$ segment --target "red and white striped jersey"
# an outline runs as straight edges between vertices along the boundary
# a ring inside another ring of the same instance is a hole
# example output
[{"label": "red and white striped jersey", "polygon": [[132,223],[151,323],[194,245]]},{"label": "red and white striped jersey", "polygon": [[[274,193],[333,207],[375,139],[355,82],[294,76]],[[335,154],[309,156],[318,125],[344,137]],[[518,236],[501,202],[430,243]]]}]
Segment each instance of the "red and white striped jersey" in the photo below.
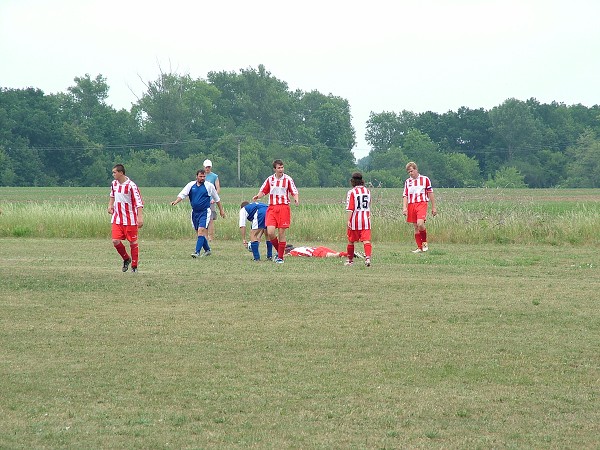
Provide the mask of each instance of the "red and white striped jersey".
[{"label": "red and white striped jersey", "polygon": [[350,229],[355,230],[366,230],[371,229],[370,213],[371,195],[369,189],[363,186],[357,186],[348,191],[346,201],[346,211],[352,212],[350,219]]},{"label": "red and white striped jersey", "polygon": [[266,179],[260,189],[265,195],[269,193],[269,205],[275,205],[290,204],[290,194],[295,195],[299,193],[292,178],[285,173],[281,178],[277,178],[274,173]]},{"label": "red and white striped jersey", "polygon": [[299,256],[312,257],[316,249],[316,247],[308,247],[304,246],[302,247],[295,247],[288,253],[292,256]]},{"label": "red and white striped jersey", "polygon": [[111,186],[110,197],[115,199],[114,204],[114,211],[112,216],[111,223],[125,225],[137,225],[137,209],[143,206],[143,201],[139,190],[136,184],[132,180],[128,179],[122,184],[115,180],[113,180]]},{"label": "red and white striped jersey", "polygon": [[429,193],[433,191],[430,180],[427,176],[419,175],[415,180],[411,176],[405,181],[403,197],[407,197],[408,200],[408,204],[422,202],[429,202]]}]

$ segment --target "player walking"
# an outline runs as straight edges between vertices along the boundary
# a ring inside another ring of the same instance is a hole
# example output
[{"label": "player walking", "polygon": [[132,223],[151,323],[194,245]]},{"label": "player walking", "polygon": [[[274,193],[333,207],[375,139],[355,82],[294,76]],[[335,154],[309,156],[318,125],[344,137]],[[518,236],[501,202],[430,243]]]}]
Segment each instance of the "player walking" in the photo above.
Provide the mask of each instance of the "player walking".
[{"label": "player walking", "polygon": [[425,224],[428,207],[428,203],[431,202],[431,212],[434,217],[437,213],[435,203],[435,199],[430,179],[427,176],[419,175],[417,164],[413,162],[410,162],[405,166],[409,177],[405,182],[403,196],[403,213],[407,218],[407,223],[413,223],[414,227],[414,234],[417,247],[412,253],[428,252],[427,233]]},{"label": "player walking", "polygon": [[[289,227],[291,222],[290,193],[294,199],[295,205],[299,205],[299,196],[298,191],[292,178],[284,173],[284,165],[282,160],[278,159],[273,161],[272,167],[275,173],[267,178],[259,190],[258,194],[253,197],[253,201],[256,201],[269,193],[269,206],[265,222],[266,222],[268,238],[277,250],[277,256],[274,261],[280,264],[284,262],[284,255],[286,243],[286,231]],[[275,229],[279,230],[276,237]]]},{"label": "player walking", "polygon": [[355,252],[355,243],[360,241],[363,243],[365,256],[365,265],[370,268],[371,262],[372,249],[371,238],[371,220],[370,213],[371,195],[369,189],[365,187],[363,178],[361,172],[354,172],[350,180],[352,188],[348,191],[346,200],[347,222],[347,233],[348,241],[347,248],[348,258],[344,265],[352,266]]},{"label": "player walking", "polygon": [[[137,272],[139,257],[138,234],[138,228],[143,227],[143,201],[139,190],[136,184],[125,175],[125,167],[121,164],[117,164],[112,169],[112,174],[114,179],[111,185],[108,207],[108,213],[111,214],[112,233],[112,242],[115,248],[123,260],[122,272],[127,272],[131,263],[132,273]],[[125,240],[129,241],[131,255],[129,255],[122,241]]]},{"label": "player walking", "polygon": [[176,205],[188,196],[192,208],[191,219],[192,225],[197,232],[197,241],[195,251],[191,256],[195,258],[199,257],[202,249],[204,249],[204,256],[211,256],[211,251],[207,237],[207,229],[210,222],[211,214],[211,199],[218,207],[222,218],[226,217],[218,194],[215,187],[212,183],[205,181],[206,176],[204,169],[199,169],[196,174],[196,180],[189,183],[184,187],[175,200],[171,202],[171,205]]}]

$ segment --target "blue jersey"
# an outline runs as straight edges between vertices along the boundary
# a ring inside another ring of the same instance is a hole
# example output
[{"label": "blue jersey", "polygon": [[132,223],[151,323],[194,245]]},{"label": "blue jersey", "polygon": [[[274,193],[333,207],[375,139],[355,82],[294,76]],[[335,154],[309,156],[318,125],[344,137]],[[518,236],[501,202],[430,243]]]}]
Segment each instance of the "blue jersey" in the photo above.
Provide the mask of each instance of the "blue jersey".
[{"label": "blue jersey", "polygon": [[210,208],[211,204],[211,199],[218,203],[220,200],[215,187],[212,183],[206,181],[199,186],[196,181],[192,181],[185,186],[178,196],[183,199],[187,196],[189,196],[190,203],[193,211],[202,211]]},{"label": "blue jersey", "polygon": [[252,223],[252,229],[257,229],[266,228],[265,223],[265,219],[268,205],[263,203],[258,202],[254,202],[247,205],[240,209],[239,227],[245,226],[246,219]]}]

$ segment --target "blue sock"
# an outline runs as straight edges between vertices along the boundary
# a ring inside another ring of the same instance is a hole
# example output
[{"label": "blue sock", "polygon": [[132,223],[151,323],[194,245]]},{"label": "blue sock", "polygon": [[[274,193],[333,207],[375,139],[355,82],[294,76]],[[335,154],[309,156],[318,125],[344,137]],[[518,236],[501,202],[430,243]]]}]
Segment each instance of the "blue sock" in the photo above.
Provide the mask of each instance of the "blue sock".
[{"label": "blue sock", "polygon": [[254,259],[256,260],[260,260],[259,246],[259,242],[257,241],[252,241],[251,243],[251,247]]},{"label": "blue sock", "polygon": [[204,237],[203,236],[204,242],[203,240],[202,248],[207,252],[211,250],[209,245],[208,243],[208,239]]},{"label": "blue sock", "polygon": [[204,236],[198,236],[197,238],[196,249],[196,253],[200,253],[204,245],[204,241],[206,240]]},{"label": "blue sock", "polygon": [[268,240],[266,241],[267,251],[267,256],[268,258],[272,258],[273,250],[273,244]]}]

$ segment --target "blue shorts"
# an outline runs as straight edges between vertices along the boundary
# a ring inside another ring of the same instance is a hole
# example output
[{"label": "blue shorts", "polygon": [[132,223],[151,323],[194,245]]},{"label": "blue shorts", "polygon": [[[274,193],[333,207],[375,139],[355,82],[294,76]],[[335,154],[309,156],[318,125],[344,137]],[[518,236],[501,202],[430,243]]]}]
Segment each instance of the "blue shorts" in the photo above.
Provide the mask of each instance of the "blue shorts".
[{"label": "blue shorts", "polygon": [[191,219],[192,225],[195,230],[198,230],[198,228],[207,228],[210,221],[211,216],[211,212],[210,207],[206,209],[199,211],[192,211],[191,215]]}]

